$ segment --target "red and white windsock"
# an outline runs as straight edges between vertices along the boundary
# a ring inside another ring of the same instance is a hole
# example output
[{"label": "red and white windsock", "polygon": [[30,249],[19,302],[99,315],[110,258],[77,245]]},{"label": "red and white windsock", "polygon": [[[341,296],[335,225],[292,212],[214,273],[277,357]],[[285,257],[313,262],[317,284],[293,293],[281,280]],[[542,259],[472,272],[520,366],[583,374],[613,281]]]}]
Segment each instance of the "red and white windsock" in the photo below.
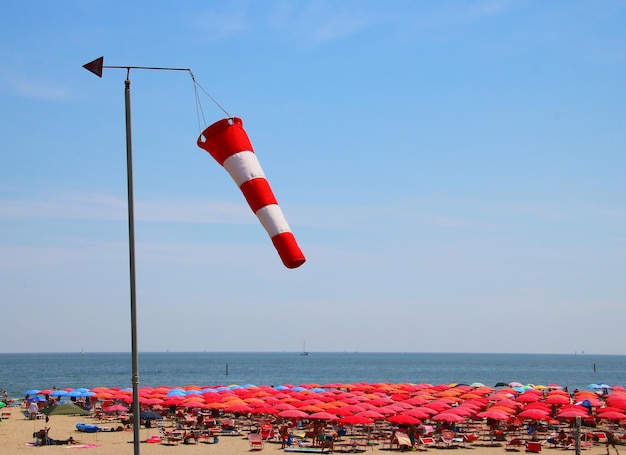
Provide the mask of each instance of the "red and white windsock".
[{"label": "red and white windsock", "polygon": [[234,117],[220,120],[206,128],[199,137],[197,142],[198,146],[206,151],[221,165],[226,169],[232,178],[239,187],[252,210],[257,216],[270,237],[284,265],[289,268],[296,268],[303,264],[306,260],[294,237],[288,224],[266,179],[240,118]]}]

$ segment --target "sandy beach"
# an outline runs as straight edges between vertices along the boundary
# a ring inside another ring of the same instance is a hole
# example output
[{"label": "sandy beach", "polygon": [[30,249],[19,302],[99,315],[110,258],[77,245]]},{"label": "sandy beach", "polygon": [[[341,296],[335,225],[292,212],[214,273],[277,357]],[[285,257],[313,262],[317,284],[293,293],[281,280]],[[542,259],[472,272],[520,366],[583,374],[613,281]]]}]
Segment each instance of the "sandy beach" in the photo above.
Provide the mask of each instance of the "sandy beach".
[{"label": "sandy beach", "polygon": [[[0,453],[4,454],[44,452],[49,455],[64,454],[74,450],[85,450],[91,454],[133,454],[134,447],[132,430],[88,433],[76,431],[76,423],[84,423],[115,428],[115,422],[104,423],[91,417],[67,416],[51,416],[48,423],[50,439],[66,440],[71,437],[76,441],[73,445],[56,445],[34,446],[35,439],[32,434],[46,426],[45,419],[30,420],[24,417],[20,409],[13,406],[10,418],[5,418],[0,424]],[[221,436],[216,444],[213,440],[189,444],[159,442],[155,443],[141,442],[140,453],[157,455],[166,454],[191,454],[210,453],[216,455],[244,454],[252,452],[247,436],[247,431],[238,436]],[[492,445],[485,441],[478,440],[470,446],[455,446],[454,451],[459,455],[499,455],[508,452],[505,441]],[[141,427],[141,441],[156,440],[159,434],[159,429]],[[266,442],[260,452],[283,453],[279,442]],[[585,448],[584,454],[606,454],[605,444],[596,444]],[[375,452],[389,453],[389,448],[384,448],[380,443],[367,448],[364,453]],[[551,452],[555,454],[564,452],[575,453],[574,451],[550,447],[545,443],[542,448],[542,452]],[[426,448],[422,447],[419,451],[435,452],[449,449],[431,446]],[[525,452],[523,446],[515,451]],[[348,436],[343,438],[344,443],[349,440]]]},{"label": "sandy beach", "polygon": [[[605,454],[607,440],[618,448],[626,441],[626,390],[620,385],[594,391],[575,391],[571,394],[554,383],[550,386],[510,385],[496,389],[482,385],[378,384],[328,384],[326,389],[316,384],[299,387],[242,386],[207,388],[191,385],[184,389],[165,386],[139,389],[139,402],[142,408],[139,436],[141,452],[146,454],[187,453],[239,454],[255,451],[282,453],[281,440],[288,441],[286,453],[316,453],[341,452],[437,451],[454,449],[459,454],[470,452],[474,455],[502,454],[508,451],[536,453],[574,452],[577,444],[587,454]],[[132,420],[128,413],[133,391],[125,389],[99,387],[93,389],[31,390],[22,403],[13,402],[1,410],[0,435],[0,455],[29,451],[44,451],[50,454],[65,453],[69,450],[85,450],[95,454],[134,454]],[[57,405],[55,396],[63,396],[68,401]],[[251,436],[263,437],[256,445],[251,444]]]}]

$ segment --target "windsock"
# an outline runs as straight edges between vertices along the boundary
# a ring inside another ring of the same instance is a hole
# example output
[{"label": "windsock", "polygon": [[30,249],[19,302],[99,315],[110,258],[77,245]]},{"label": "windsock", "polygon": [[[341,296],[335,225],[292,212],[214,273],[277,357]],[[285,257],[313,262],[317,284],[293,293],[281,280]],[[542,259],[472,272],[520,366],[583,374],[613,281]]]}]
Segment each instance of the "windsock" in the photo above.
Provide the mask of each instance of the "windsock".
[{"label": "windsock", "polygon": [[224,167],[239,187],[253,212],[254,212],[269,235],[282,261],[287,268],[296,268],[303,264],[306,260],[278,204],[254,151],[240,118],[234,117],[220,120],[206,128],[199,137],[197,142],[198,146],[208,152],[218,163]]}]

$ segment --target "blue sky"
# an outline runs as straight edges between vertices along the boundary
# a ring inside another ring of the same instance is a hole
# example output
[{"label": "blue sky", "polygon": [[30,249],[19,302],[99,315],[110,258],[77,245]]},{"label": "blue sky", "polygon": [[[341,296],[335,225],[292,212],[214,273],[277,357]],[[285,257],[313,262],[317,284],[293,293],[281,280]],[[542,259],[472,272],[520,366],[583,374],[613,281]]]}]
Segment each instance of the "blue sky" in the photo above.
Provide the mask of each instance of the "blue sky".
[{"label": "blue sky", "polygon": [[[193,81],[187,72],[131,70],[139,348],[143,351],[299,351],[305,341],[309,351],[531,352],[625,354],[626,170],[626,1],[550,1],[213,1],[155,2],[85,1],[7,1],[0,19],[0,115],[2,120],[0,182],[0,299],[3,311],[3,352],[130,351],[130,327],[123,69],[105,69],[101,80],[80,67],[103,54],[106,65],[190,68],[200,86],[197,104]],[[229,175],[195,142],[202,129],[225,116],[212,97],[231,115],[241,117],[265,173],[308,261],[297,270],[286,269]]]}]

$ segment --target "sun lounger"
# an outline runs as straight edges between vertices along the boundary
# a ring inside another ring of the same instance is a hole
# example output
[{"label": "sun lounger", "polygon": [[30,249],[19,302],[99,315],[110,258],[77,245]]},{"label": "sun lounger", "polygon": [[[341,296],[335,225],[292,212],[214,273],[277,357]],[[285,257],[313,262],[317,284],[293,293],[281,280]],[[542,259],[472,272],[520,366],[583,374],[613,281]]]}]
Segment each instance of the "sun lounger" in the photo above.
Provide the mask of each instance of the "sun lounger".
[{"label": "sun lounger", "polygon": [[284,449],[284,452],[290,452],[311,453],[330,453],[333,451],[329,448],[309,447],[288,447]]},{"label": "sun lounger", "polygon": [[463,438],[457,438],[454,432],[450,430],[442,430],[440,437],[440,441],[444,448],[449,448],[456,447],[463,442]]},{"label": "sun lounger", "polygon": [[514,438],[506,442],[505,446],[505,450],[510,451],[519,451],[521,447],[523,447],[525,444],[523,440],[519,438]]},{"label": "sun lounger", "polygon": [[396,432],[393,438],[389,439],[383,443],[382,448],[383,449],[393,450],[395,446],[395,448],[399,449],[405,446],[409,448],[413,446],[410,439],[406,433],[400,432]]},{"label": "sun lounger", "polygon": [[430,446],[436,446],[437,443],[433,437],[429,436],[421,436],[423,437],[419,437],[418,442],[419,440],[419,445],[423,445],[425,450]]},{"label": "sun lounger", "polygon": [[262,450],[264,446],[265,441],[263,438],[262,434],[258,433],[249,433],[248,438],[250,446],[250,450]]}]

